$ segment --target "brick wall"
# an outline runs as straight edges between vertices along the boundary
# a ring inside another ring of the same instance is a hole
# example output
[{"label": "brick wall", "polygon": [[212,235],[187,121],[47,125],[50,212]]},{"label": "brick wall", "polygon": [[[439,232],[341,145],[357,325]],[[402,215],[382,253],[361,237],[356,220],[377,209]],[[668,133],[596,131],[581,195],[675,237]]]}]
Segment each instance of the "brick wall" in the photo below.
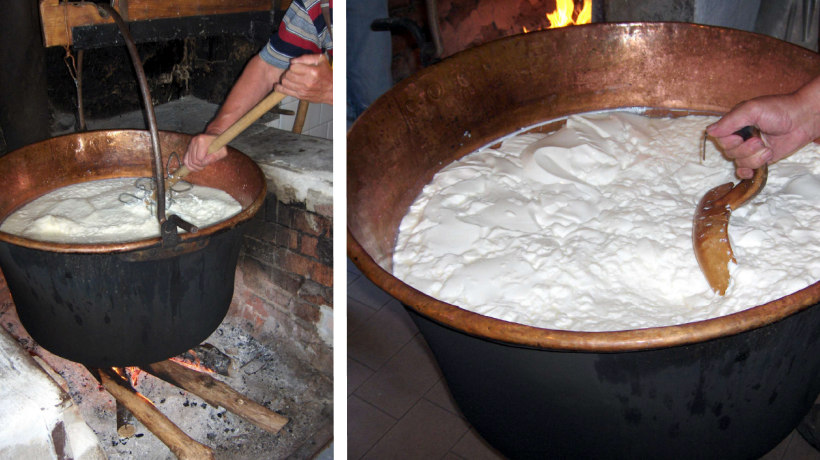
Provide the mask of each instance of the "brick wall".
[{"label": "brick wall", "polygon": [[330,209],[308,210],[304,203],[284,203],[269,191],[264,208],[253,218],[246,236],[238,266],[234,300],[231,313],[247,320],[252,334],[263,340],[277,340],[288,350],[327,376],[332,377],[332,307],[333,303],[332,214]]}]

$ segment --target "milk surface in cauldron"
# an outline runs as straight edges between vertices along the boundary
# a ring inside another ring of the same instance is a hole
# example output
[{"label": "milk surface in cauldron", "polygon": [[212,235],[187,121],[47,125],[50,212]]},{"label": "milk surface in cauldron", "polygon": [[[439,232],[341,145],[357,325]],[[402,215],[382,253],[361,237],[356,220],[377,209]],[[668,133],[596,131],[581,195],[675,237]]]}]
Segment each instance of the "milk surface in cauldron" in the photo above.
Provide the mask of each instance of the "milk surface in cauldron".
[{"label": "milk surface in cauldron", "polygon": [[569,117],[565,127],[549,135],[530,133],[507,137],[499,147],[479,150],[442,169],[424,189],[402,221],[393,258],[395,276],[432,297],[487,316],[533,326],[574,331],[611,331],[678,324],[726,315],[788,295],[820,279],[820,149],[815,143],[770,167],[768,182],[761,194],[731,214],[729,232],[737,263],[731,267],[731,284],[724,298],[713,293],[699,268],[692,247],[692,220],[698,202],[706,191],[722,183],[737,182],[732,165],[708,142],[706,161],[700,162],[701,139],[706,126],[717,119],[713,117],[652,118],[621,111]]},{"label": "milk surface in cauldron", "polygon": [[[0,226],[1,231],[35,240],[62,243],[110,243],[135,241],[159,236],[159,227],[154,210],[133,195],[146,194],[135,187],[135,178],[120,178],[92,181],[75,184],[54,190],[28,203],[10,215]],[[195,185],[190,190],[175,194],[172,203],[166,209],[166,215],[176,214],[185,220],[201,228],[214,224],[229,218],[241,211],[241,205],[225,191],[208,187]]]}]

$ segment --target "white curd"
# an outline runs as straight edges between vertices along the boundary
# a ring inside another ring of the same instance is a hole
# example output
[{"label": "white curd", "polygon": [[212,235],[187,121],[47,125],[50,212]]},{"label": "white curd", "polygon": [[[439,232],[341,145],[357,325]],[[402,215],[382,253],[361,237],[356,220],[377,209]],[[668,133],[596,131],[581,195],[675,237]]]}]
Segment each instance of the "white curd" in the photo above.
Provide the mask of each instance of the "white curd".
[{"label": "white curd", "polygon": [[706,191],[724,182],[737,182],[732,165],[708,142],[706,162],[700,163],[701,136],[714,117],[651,118],[628,112],[611,112],[569,117],[566,126],[551,134],[522,134],[504,139],[499,148],[484,148],[442,169],[420,194],[401,223],[394,256],[394,275],[432,297],[484,315],[531,326],[578,331],[608,331],[672,325],[721,316],[782,297],[820,280],[820,149],[814,144],[770,167],[768,182],[761,194],[731,215],[729,233],[738,264],[731,267],[731,284],[724,297],[713,294],[695,259],[692,243],[692,220],[698,202]]},{"label": "white curd", "polygon": [[[82,244],[128,242],[159,236],[159,228],[154,207],[149,208],[143,201],[134,198],[129,204],[119,199],[122,193],[134,195],[142,192],[135,187],[135,178],[117,178],[80,183],[54,190],[28,203],[13,213],[1,223],[0,231],[36,240],[61,243]],[[225,191],[213,188],[195,185],[192,189],[175,195],[172,204],[166,208],[166,215],[177,214],[183,219],[201,228],[209,226],[229,218],[241,211],[241,205]]]}]

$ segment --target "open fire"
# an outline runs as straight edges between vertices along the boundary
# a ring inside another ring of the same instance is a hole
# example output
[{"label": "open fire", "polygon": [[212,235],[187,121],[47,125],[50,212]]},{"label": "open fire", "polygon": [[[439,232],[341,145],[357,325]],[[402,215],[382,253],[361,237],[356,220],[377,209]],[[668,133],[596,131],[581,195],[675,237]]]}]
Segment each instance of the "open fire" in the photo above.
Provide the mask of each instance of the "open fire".
[{"label": "open fire", "polygon": [[[549,25],[543,28],[535,29],[537,30],[557,28],[590,23],[592,18],[592,0],[556,0],[556,7],[554,11],[546,13],[545,15]],[[522,27],[525,33],[530,32],[526,27]]]},{"label": "open fire", "polygon": [[[35,343],[23,329],[0,274],[0,326],[18,343],[14,344],[22,353],[32,356],[65,393],[65,398],[78,409],[82,419],[93,432],[101,449],[108,458],[166,458],[172,453],[181,458],[238,458],[259,459],[292,457],[309,458],[323,446],[331,436],[330,423],[333,403],[328,399],[331,383],[326,377],[301,367],[300,363],[272,344],[261,343],[247,332],[242,322],[230,314],[216,332],[197,348],[177,357],[140,368],[95,369],[55,356]],[[14,452],[19,446],[0,445],[0,452]],[[22,394],[21,399],[36,396],[31,388],[32,394]]]}]

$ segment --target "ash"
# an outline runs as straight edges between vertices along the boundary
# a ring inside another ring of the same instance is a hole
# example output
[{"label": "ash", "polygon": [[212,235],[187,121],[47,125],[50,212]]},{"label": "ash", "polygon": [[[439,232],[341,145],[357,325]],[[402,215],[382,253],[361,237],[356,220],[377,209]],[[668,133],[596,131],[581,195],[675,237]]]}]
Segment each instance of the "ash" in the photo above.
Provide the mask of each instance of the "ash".
[{"label": "ash", "polygon": [[[244,459],[311,458],[330,441],[332,433],[332,383],[328,378],[301,361],[292,357],[277,343],[261,343],[246,332],[241,320],[229,316],[204,343],[218,349],[231,360],[227,375],[213,375],[248,398],[288,418],[289,422],[275,435],[261,429],[220,407],[214,407],[192,394],[145,372],[139,374],[135,389],[153,402],[160,411],[193,439],[213,449],[216,458]],[[83,365],[55,356],[37,345],[24,331],[12,306],[5,304],[0,311],[1,324],[31,353],[39,356],[63,378],[61,384],[79,407],[83,418],[97,435],[101,446],[109,459],[175,459],[170,450],[134,417],[127,413],[127,423],[135,427],[134,435],[127,437],[119,436],[117,429],[117,412],[114,398],[106,391]]]}]

